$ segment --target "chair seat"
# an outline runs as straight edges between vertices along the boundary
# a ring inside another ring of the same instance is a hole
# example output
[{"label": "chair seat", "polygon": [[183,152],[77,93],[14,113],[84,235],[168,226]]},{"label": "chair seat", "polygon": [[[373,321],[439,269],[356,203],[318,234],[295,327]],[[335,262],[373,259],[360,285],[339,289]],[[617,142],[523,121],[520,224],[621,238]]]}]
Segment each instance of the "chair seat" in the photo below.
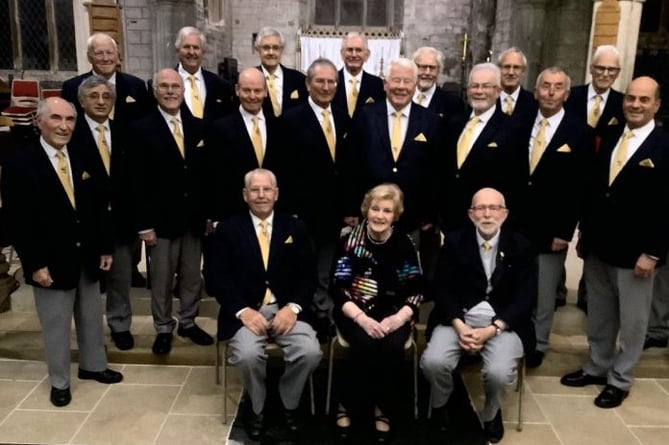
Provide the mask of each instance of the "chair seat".
[{"label": "chair seat", "polygon": [[22,116],[31,114],[35,115],[37,108],[35,107],[11,106],[2,111],[2,114],[6,116]]}]

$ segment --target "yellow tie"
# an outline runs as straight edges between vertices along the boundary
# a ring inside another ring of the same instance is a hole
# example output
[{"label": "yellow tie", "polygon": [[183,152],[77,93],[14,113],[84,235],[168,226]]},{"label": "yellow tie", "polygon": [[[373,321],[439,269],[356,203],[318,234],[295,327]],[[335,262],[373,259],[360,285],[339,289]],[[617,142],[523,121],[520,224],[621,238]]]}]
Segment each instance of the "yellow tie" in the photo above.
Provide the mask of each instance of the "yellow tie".
[{"label": "yellow tie", "polygon": [[400,111],[395,111],[392,131],[391,138],[391,149],[394,161],[395,160],[396,162],[400,154],[402,142],[401,139],[401,130],[402,126],[401,122],[402,114]]},{"label": "yellow tie", "polygon": [[273,111],[275,116],[278,117],[281,115],[281,108],[279,104],[276,91],[275,80],[276,76],[274,74],[270,74],[267,78],[269,94],[272,105]]},{"label": "yellow tie", "polygon": [[259,126],[259,118],[256,116],[252,116],[253,127],[252,130],[251,139],[258,163],[258,166],[262,166],[262,163],[264,158],[262,137]]},{"label": "yellow tie", "polygon": [[108,146],[105,135],[105,125],[99,124],[96,128],[98,135],[98,146],[99,152],[105,168],[109,176],[110,170],[110,161],[111,163],[109,146]]},{"label": "yellow tie", "polygon": [[191,90],[191,110],[193,115],[198,118],[202,118],[204,111],[203,103],[201,99],[199,88],[195,76],[193,75],[189,75],[190,86]]},{"label": "yellow tie", "polygon": [[[269,223],[264,220],[260,222],[260,230],[257,235],[262,257],[263,263],[266,271],[268,266],[269,253],[270,249],[270,238],[268,229]],[[265,305],[269,304],[271,300],[271,291],[267,287],[264,295],[262,304]]]},{"label": "yellow tie", "polygon": [[532,174],[536,168],[545,150],[546,130],[548,123],[547,119],[543,118],[540,122],[540,127],[536,135],[532,146],[532,150],[530,162],[530,174]]},{"label": "yellow tie", "polygon": [[347,104],[349,116],[352,117],[354,113],[356,105],[359,92],[358,91],[357,86],[358,80],[354,78],[348,80],[351,84],[347,98]]},{"label": "yellow tie", "polygon": [[588,125],[593,128],[596,127],[598,122],[601,115],[601,108],[602,96],[596,95],[594,99],[595,103],[588,114],[587,119]]},{"label": "yellow tie", "polygon": [[173,136],[178,147],[181,155],[185,160],[185,155],[184,140],[183,135],[180,128],[178,119],[174,116],[171,120],[173,127]]},{"label": "yellow tie", "polygon": [[614,161],[611,166],[609,178],[609,185],[611,185],[624,166],[627,160],[627,157],[629,141],[633,136],[634,138],[634,133],[629,129],[623,136],[620,144],[617,151]]},{"label": "yellow tie", "polygon": [[423,105],[423,101],[424,101],[426,97],[424,93],[419,93],[419,95],[417,97],[417,102],[419,105]]},{"label": "yellow tie", "polygon": [[462,166],[467,156],[469,149],[473,142],[472,139],[475,126],[480,122],[480,117],[474,117],[469,121],[464,129],[460,139],[457,145],[457,164],[458,170]]},{"label": "yellow tie", "polygon": [[324,132],[333,162],[335,159],[335,139],[333,130],[332,125],[330,119],[330,112],[327,110],[323,110],[322,113],[323,122],[322,123],[322,128]]},{"label": "yellow tie", "polygon": [[491,246],[490,242],[486,240],[486,241],[483,242],[481,246],[483,248],[484,252],[486,252],[490,250],[492,246]]},{"label": "yellow tie", "polygon": [[75,199],[73,187],[70,178],[69,170],[65,155],[62,151],[58,150],[56,153],[57,161],[57,174],[65,191],[70,202],[73,208],[76,208],[75,203]]},{"label": "yellow tie", "polygon": [[513,100],[512,96],[508,95],[507,95],[505,99],[504,113],[508,115],[512,115],[513,111]]}]

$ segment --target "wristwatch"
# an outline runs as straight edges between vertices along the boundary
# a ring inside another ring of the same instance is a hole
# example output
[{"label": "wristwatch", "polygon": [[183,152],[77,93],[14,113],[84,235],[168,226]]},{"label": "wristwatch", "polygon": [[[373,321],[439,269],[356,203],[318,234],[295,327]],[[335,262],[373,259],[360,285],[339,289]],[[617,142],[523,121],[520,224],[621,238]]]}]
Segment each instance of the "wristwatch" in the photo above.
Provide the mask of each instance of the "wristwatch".
[{"label": "wristwatch", "polygon": [[497,324],[493,323],[492,322],[492,326],[496,327],[495,328],[495,336],[499,336],[503,331]]},{"label": "wristwatch", "polygon": [[302,310],[300,306],[294,303],[288,303],[288,306],[292,312],[294,312],[296,315],[300,313],[301,311]]}]

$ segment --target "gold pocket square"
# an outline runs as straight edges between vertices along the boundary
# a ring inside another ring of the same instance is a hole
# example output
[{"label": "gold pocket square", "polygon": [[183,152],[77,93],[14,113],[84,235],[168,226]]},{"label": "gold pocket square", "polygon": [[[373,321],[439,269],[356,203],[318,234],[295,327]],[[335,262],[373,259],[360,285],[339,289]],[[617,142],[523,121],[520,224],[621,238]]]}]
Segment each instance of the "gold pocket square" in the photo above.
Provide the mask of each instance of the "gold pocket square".
[{"label": "gold pocket square", "polygon": [[368,97],[365,102],[365,104],[375,103],[373,102],[375,102],[373,98],[374,97]]},{"label": "gold pocket square", "polygon": [[421,131],[414,139],[414,141],[425,142],[427,142],[427,140],[423,133]]},{"label": "gold pocket square", "polygon": [[566,144],[565,144],[558,148],[557,152],[564,153],[569,153],[572,151],[570,147]]},{"label": "gold pocket square", "polygon": [[491,142],[486,146],[492,148],[497,148],[498,146],[498,144],[497,143],[493,141],[494,142]]},{"label": "gold pocket square", "polygon": [[650,158],[645,158],[647,159],[644,159],[639,162],[639,166],[645,167],[654,168],[654,164]]},{"label": "gold pocket square", "polygon": [[86,180],[90,178],[91,177],[89,173],[87,171],[83,171],[81,179],[84,180]]},{"label": "gold pocket square", "polygon": [[290,99],[299,99],[299,94],[298,90],[293,90],[290,95]]},{"label": "gold pocket square", "polygon": [[125,103],[134,103],[137,101],[131,96],[127,96],[125,101],[127,102]]},{"label": "gold pocket square", "polygon": [[287,239],[284,242],[284,244],[291,244],[293,243],[293,239],[291,235],[289,235]]},{"label": "gold pocket square", "polygon": [[610,121],[609,120],[608,125],[618,125],[619,122],[618,121],[616,117],[612,117]]},{"label": "gold pocket square", "polygon": [[203,145],[205,145],[203,140],[199,140],[201,141],[196,145],[196,148],[200,148],[205,146]]}]

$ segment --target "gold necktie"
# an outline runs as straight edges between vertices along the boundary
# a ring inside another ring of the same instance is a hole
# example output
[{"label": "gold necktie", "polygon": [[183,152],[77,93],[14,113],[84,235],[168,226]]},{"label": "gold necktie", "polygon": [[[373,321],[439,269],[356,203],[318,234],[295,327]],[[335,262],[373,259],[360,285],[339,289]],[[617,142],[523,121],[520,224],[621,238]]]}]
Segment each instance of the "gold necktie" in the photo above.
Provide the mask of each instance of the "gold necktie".
[{"label": "gold necktie", "polygon": [[492,246],[489,241],[487,241],[487,240],[483,242],[481,246],[485,252],[489,251],[492,247]]},{"label": "gold necktie", "polygon": [[358,80],[354,78],[348,80],[351,84],[347,98],[347,105],[349,116],[353,117],[356,105],[359,92],[358,91],[357,86]]},{"label": "gold necktie", "polygon": [[508,95],[505,97],[504,113],[508,115],[512,115],[513,111],[513,100],[512,96]]},{"label": "gold necktie", "polygon": [[[261,254],[265,270],[267,270],[268,264],[269,255],[270,247],[270,237],[268,229],[269,223],[264,220],[260,222],[260,230],[257,234],[259,246],[260,246]],[[271,291],[267,287],[264,295],[262,304],[265,305],[269,304],[271,300]]]},{"label": "gold necktie", "polygon": [[110,161],[111,163],[109,146],[107,143],[105,135],[105,126],[100,123],[96,128],[98,135],[98,149],[105,168],[109,176],[110,170]]},{"label": "gold necktie", "polygon": [[76,209],[75,203],[75,199],[73,187],[70,178],[69,170],[65,155],[61,150],[56,151],[57,163],[57,174],[63,187],[72,206],[72,207]]},{"label": "gold necktie", "polygon": [[634,138],[634,133],[629,129],[623,136],[615,157],[610,169],[609,181],[609,185],[611,185],[624,166],[627,160],[627,157],[629,141],[633,136]]},{"label": "gold necktie", "polygon": [[547,119],[543,118],[540,122],[540,127],[536,135],[533,142],[530,163],[530,174],[532,174],[539,162],[545,150],[546,130],[548,123]]},{"label": "gold necktie", "polygon": [[181,155],[185,160],[185,155],[184,140],[183,135],[180,128],[178,119],[176,117],[172,117],[171,122],[173,126],[173,136],[178,147]]},{"label": "gold necktie", "polygon": [[330,119],[330,112],[327,110],[323,110],[322,113],[323,122],[322,123],[322,128],[324,132],[333,162],[335,159],[335,139],[333,130],[332,125]]},{"label": "gold necktie", "polygon": [[463,131],[459,141],[457,145],[457,164],[458,170],[462,166],[467,156],[473,141],[472,141],[474,129],[476,125],[480,122],[480,118],[476,116],[469,121]]},{"label": "gold necktie", "polygon": [[394,111],[394,118],[391,136],[391,149],[394,161],[397,161],[402,147],[401,135],[402,123],[401,124],[402,113],[399,111]]},{"label": "gold necktie", "polygon": [[263,146],[262,137],[259,126],[259,118],[256,116],[252,116],[253,128],[252,127],[251,138],[252,144],[255,152],[259,167],[261,166],[264,158]]},{"label": "gold necktie", "polygon": [[588,114],[587,119],[588,125],[593,128],[596,127],[598,122],[601,115],[601,110],[602,96],[596,95],[594,99],[595,103]]},{"label": "gold necktie", "polygon": [[203,118],[204,109],[199,90],[198,84],[194,75],[189,75],[190,86],[191,90],[191,109],[193,116],[199,118]]},{"label": "gold necktie", "polygon": [[278,101],[275,83],[276,76],[274,74],[270,74],[267,78],[268,88],[274,114],[278,118],[281,114],[281,108]]},{"label": "gold necktie", "polygon": [[426,97],[424,93],[419,93],[419,95],[417,97],[417,102],[419,105],[423,105],[423,103]]}]

